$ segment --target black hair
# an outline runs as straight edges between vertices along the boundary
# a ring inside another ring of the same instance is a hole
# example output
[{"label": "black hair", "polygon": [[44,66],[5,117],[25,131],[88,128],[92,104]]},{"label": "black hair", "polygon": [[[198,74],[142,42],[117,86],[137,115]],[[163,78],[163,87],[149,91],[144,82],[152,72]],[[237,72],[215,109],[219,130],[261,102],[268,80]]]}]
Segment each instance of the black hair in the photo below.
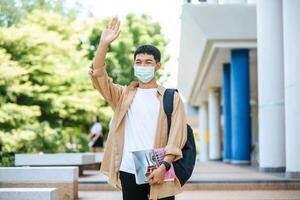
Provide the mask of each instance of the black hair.
[{"label": "black hair", "polygon": [[134,54],[134,60],[136,59],[136,55],[141,54],[146,54],[153,55],[154,58],[156,62],[160,62],[161,58],[161,54],[159,50],[159,49],[152,45],[143,45],[139,46],[136,50]]},{"label": "black hair", "polygon": [[100,117],[97,115],[95,115],[97,123],[98,122],[100,122]]}]

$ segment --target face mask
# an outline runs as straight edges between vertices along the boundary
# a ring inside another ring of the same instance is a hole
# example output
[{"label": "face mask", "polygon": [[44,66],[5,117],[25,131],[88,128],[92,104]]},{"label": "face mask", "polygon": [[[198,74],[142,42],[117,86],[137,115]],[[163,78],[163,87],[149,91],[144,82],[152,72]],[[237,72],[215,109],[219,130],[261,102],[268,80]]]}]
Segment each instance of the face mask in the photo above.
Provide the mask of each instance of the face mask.
[{"label": "face mask", "polygon": [[148,67],[140,66],[134,66],[134,74],[139,80],[140,81],[144,83],[148,83],[149,82],[153,79],[155,71],[155,67],[153,66],[146,66]]}]

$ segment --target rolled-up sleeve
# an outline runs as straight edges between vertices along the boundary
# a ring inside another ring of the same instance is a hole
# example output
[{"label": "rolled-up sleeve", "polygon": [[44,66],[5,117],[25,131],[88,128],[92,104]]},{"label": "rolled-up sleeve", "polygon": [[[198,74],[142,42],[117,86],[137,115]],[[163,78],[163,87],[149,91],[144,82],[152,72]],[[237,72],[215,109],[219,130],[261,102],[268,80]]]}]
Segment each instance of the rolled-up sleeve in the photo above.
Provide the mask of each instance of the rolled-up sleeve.
[{"label": "rolled-up sleeve", "polygon": [[105,68],[106,67],[102,67],[96,70],[100,70],[95,77],[95,75],[91,75],[91,80],[94,86],[97,90],[109,104],[113,109],[114,110],[122,95],[125,87],[118,84],[113,83],[112,79],[109,77]]},{"label": "rolled-up sleeve", "polygon": [[184,146],[186,142],[187,138],[187,132],[186,117],[184,107],[184,105],[178,93],[175,93],[174,98],[174,109],[172,114],[170,131],[168,140],[167,145],[165,148],[166,154],[167,155],[174,155],[175,157],[174,161],[178,160],[182,158],[182,152],[181,150]]}]

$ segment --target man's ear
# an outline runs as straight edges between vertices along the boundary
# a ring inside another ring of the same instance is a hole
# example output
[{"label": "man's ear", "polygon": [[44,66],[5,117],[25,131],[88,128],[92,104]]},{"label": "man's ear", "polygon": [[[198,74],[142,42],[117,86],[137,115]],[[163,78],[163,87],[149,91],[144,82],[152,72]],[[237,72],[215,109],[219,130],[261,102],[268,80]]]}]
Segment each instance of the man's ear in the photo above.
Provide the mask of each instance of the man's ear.
[{"label": "man's ear", "polygon": [[161,63],[159,62],[156,64],[155,71],[158,71],[161,67]]}]

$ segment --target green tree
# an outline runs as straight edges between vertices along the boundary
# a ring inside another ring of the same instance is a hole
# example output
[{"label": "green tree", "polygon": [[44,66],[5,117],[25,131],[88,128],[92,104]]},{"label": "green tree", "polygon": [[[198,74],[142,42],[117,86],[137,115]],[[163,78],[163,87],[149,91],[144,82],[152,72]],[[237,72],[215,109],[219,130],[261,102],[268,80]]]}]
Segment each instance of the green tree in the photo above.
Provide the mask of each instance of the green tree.
[{"label": "green tree", "polygon": [[85,58],[86,52],[77,48],[83,35],[88,35],[89,31],[85,32],[85,25],[79,26],[77,22],[55,13],[45,13],[41,11],[34,11],[18,25],[7,28],[0,28],[0,110],[0,143],[4,152],[54,152],[87,151],[87,133],[91,122],[91,115],[96,114],[101,114],[104,132],[107,133],[108,125],[112,112],[103,100],[92,87],[87,71],[89,61]]},{"label": "green tree", "polygon": [[[58,12],[46,12],[42,9],[38,10],[34,9],[26,15],[22,12],[22,20],[17,22],[11,21],[15,25],[0,27],[0,155],[0,166],[13,165],[13,152],[68,152],[87,151],[87,136],[91,123],[91,116],[96,114],[101,116],[101,122],[104,129],[104,140],[108,132],[108,123],[113,113],[111,109],[103,99],[93,87],[87,72],[99,40],[100,32],[108,20],[91,19],[77,20]],[[148,43],[156,45],[162,52],[164,56],[161,62],[165,62],[170,58],[165,52],[166,40],[161,33],[160,26],[145,15],[137,16],[130,14],[123,25],[121,37],[111,47],[108,56],[108,71],[115,81],[121,84],[127,84],[134,79],[132,70],[133,54],[136,47],[142,44]]]}]

